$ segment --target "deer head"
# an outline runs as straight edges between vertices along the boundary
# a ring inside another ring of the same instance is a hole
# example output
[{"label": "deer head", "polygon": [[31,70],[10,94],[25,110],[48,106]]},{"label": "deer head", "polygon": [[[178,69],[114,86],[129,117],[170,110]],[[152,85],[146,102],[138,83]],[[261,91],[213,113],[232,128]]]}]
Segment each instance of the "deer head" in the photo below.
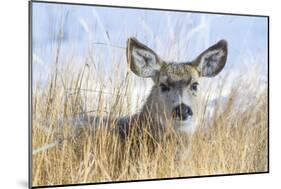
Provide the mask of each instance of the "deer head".
[{"label": "deer head", "polygon": [[165,116],[162,121],[167,119],[171,120],[175,128],[181,128],[186,131],[193,131],[195,127],[195,121],[198,114],[197,110],[198,105],[199,81],[201,77],[214,77],[224,68],[227,57],[227,43],[225,40],[221,40],[201,53],[197,58],[190,62],[167,62],[162,59],[151,49],[134,38],[129,38],[127,42],[127,61],[130,68],[137,76],[145,78],[151,78],[154,82],[154,86],[151,91],[150,102],[156,104],[158,108],[162,112],[161,116]]}]

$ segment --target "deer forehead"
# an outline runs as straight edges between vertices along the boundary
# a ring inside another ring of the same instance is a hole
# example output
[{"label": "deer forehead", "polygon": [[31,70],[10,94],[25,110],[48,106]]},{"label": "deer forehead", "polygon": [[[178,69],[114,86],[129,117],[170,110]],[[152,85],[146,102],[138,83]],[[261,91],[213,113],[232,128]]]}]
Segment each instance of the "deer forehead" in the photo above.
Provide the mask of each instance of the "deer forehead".
[{"label": "deer forehead", "polygon": [[170,63],[161,68],[160,75],[160,81],[165,82],[171,82],[186,81],[187,83],[197,81],[199,78],[199,73],[197,69],[193,66],[187,63]]}]

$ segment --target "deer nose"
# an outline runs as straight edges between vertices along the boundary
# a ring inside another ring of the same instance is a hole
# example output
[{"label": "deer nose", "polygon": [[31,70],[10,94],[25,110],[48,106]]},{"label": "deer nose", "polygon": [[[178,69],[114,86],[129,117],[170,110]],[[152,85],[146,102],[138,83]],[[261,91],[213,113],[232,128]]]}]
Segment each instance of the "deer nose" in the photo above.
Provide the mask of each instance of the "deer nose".
[{"label": "deer nose", "polygon": [[173,113],[173,117],[176,118],[180,118],[180,120],[186,120],[188,117],[193,115],[193,113],[190,107],[182,103],[183,104],[181,104],[174,108],[173,112],[171,113]]}]

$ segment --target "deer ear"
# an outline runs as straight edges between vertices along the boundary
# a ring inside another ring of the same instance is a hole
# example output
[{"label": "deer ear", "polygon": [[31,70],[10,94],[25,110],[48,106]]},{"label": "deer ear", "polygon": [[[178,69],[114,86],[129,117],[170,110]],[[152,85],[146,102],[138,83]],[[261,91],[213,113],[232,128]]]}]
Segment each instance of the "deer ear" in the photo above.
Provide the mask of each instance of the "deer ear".
[{"label": "deer ear", "polygon": [[153,77],[159,72],[161,68],[163,63],[162,62],[155,52],[143,44],[138,41],[137,39],[133,38],[129,38],[127,42],[127,61],[131,70],[137,75],[141,77]]},{"label": "deer ear", "polygon": [[200,76],[205,77],[211,77],[215,76],[224,68],[227,58],[227,42],[224,40],[220,40],[219,42],[214,45],[210,47],[198,56],[194,62],[193,65],[195,65],[200,73]]}]

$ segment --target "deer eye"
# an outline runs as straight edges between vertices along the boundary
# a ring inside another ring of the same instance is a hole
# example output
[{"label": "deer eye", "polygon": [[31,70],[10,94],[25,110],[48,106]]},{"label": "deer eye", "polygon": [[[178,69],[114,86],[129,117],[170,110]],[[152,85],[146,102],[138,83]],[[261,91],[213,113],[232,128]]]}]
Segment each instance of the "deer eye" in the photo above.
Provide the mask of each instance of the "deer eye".
[{"label": "deer eye", "polygon": [[200,84],[196,82],[192,84],[191,87],[192,92],[193,91],[197,91],[198,89],[198,84]]},{"label": "deer eye", "polygon": [[160,86],[162,92],[167,92],[171,89],[166,85],[161,83]]}]

